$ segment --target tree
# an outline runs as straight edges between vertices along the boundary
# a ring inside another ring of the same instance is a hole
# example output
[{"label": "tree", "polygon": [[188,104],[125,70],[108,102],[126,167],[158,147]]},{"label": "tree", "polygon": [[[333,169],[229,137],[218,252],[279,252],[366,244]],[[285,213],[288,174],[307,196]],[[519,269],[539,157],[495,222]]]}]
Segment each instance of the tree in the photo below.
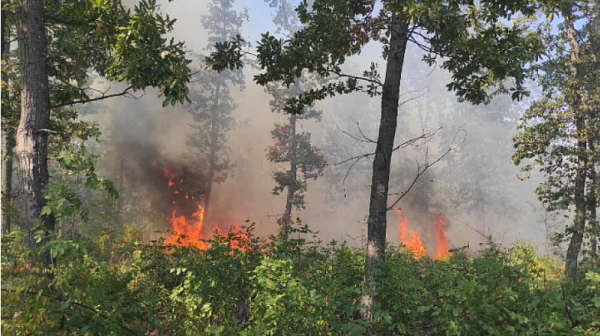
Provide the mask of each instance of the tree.
[{"label": "tree", "polygon": [[[227,178],[227,174],[233,169],[234,165],[228,158],[227,133],[233,129],[236,123],[231,114],[237,107],[230,95],[231,87],[237,85],[240,89],[244,89],[244,73],[240,70],[230,70],[219,73],[208,71],[203,71],[198,74],[197,79],[199,88],[192,91],[191,96],[192,103],[188,111],[193,115],[195,123],[191,125],[194,131],[188,138],[187,143],[198,156],[199,162],[204,163],[202,169],[206,175],[207,181],[204,203],[204,209],[206,216],[210,215],[209,208],[213,182],[222,182]],[[239,34],[242,22],[249,19],[246,11],[239,13],[233,9],[234,0],[218,0],[208,4],[208,14],[202,16],[202,23],[208,34],[208,44],[205,50],[210,50],[215,43],[222,42],[232,38]]]},{"label": "tree", "polygon": [[[570,278],[576,277],[578,259],[583,241],[587,220],[595,223],[598,183],[595,177],[597,154],[598,111],[600,106],[599,75],[600,62],[597,45],[598,41],[598,14],[599,6],[593,2],[565,2],[558,10],[563,21],[557,25],[559,34],[552,33],[550,24],[546,24],[545,39],[550,51],[548,58],[536,67],[538,80],[541,86],[542,94],[537,100],[533,101],[522,117],[520,126],[521,132],[514,140],[516,150],[512,161],[519,166],[524,159],[530,162],[521,169],[528,173],[538,166],[546,177],[546,181],[540,184],[536,191],[540,200],[546,204],[549,211],[574,209],[573,225],[568,227],[566,232],[570,237],[566,258],[566,272]],[[581,19],[585,21],[581,29],[575,29],[575,21]]]},{"label": "tree", "polygon": [[[298,132],[297,125],[300,120],[312,120],[320,121],[322,113],[311,106],[306,106],[301,113],[289,115],[287,124],[276,123],[274,129],[271,133],[275,144],[267,147],[267,160],[277,163],[289,163],[289,169],[285,171],[278,171],[273,174],[273,178],[276,184],[273,190],[273,195],[278,195],[287,189],[285,210],[283,216],[278,219],[282,239],[287,242],[288,236],[288,229],[293,222],[291,214],[294,206],[297,210],[305,208],[304,194],[307,190],[307,179],[316,179],[321,176],[326,164],[326,159],[319,149],[311,144],[311,134],[303,131]],[[318,79],[305,76],[299,78],[290,86],[281,86],[276,83],[266,86],[266,91],[272,95],[274,99],[270,103],[273,112],[285,113],[284,109],[285,103],[288,99],[296,97],[313,88],[318,83]],[[277,12],[272,21],[278,26],[278,32],[288,37],[294,34],[300,27],[294,12],[292,3],[287,0],[264,0],[272,7],[277,7]],[[297,176],[300,171],[301,177]]]},{"label": "tree", "polygon": [[[42,191],[48,184],[48,137],[53,131],[50,122],[51,112],[69,106],[128,94],[132,91],[142,90],[148,87],[157,87],[165,98],[163,105],[182,103],[187,99],[189,74],[182,43],[168,42],[163,36],[172,29],[175,21],[157,14],[157,6],[154,0],[142,1],[132,11],[126,8],[117,0],[98,3],[90,1],[70,1],[58,3],[44,3],[39,0],[22,0],[14,8],[18,45],[21,99],[20,104],[21,113],[19,126],[16,133],[16,153],[19,163],[18,171],[22,190],[20,197],[20,220],[22,228],[26,231],[25,246],[29,248],[45,244],[54,229],[55,219],[50,209],[42,211],[47,204]],[[98,92],[93,87],[87,86],[87,73],[91,70],[110,80],[130,82],[130,86],[120,93],[95,95],[87,92]],[[35,239],[35,227],[39,219],[39,227],[47,233],[40,239]],[[47,251],[40,258],[45,265],[52,263],[50,255]]]},{"label": "tree", "polygon": [[13,176],[13,163],[14,135],[16,128],[16,122],[18,122],[17,113],[15,106],[17,97],[15,93],[14,79],[16,78],[15,69],[9,56],[10,48],[10,41],[15,32],[8,28],[15,25],[7,22],[8,2],[2,1],[1,51],[2,67],[2,85],[1,89],[2,101],[2,174],[1,178],[2,214],[2,221],[1,225],[3,234],[11,232],[11,225],[13,202],[12,178]]},{"label": "tree", "polygon": [[[388,203],[388,192],[391,158],[397,126],[399,96],[406,45],[410,41],[428,52],[423,60],[432,66],[439,58],[442,67],[453,75],[447,88],[456,92],[460,99],[476,103],[485,103],[491,99],[493,85],[507,78],[514,78],[515,87],[510,89],[514,99],[524,96],[525,64],[536,59],[542,49],[541,42],[535,33],[529,33],[517,20],[506,26],[501,22],[518,14],[533,15],[538,4],[524,1],[512,1],[508,3],[460,1],[383,1],[380,8],[374,1],[317,0],[310,6],[304,1],[297,9],[298,16],[304,26],[289,39],[281,40],[268,33],[263,34],[257,50],[259,64],[264,71],[254,78],[259,85],[280,81],[289,86],[305,72],[316,73],[325,78],[337,76],[338,80],[288,100],[284,109],[289,113],[296,114],[302,113],[303,107],[329,96],[363,90],[372,95],[381,95],[381,117],[373,166],[368,223],[367,252],[365,263],[365,290],[362,300],[365,307],[363,316],[370,319],[368,312],[378,287],[374,271],[384,258]],[[343,73],[340,67],[348,57],[357,54],[371,40],[382,42],[386,62],[383,83],[375,65],[360,76]],[[207,61],[217,70],[241,65],[241,42],[239,38],[231,42],[217,44],[217,50]]]}]

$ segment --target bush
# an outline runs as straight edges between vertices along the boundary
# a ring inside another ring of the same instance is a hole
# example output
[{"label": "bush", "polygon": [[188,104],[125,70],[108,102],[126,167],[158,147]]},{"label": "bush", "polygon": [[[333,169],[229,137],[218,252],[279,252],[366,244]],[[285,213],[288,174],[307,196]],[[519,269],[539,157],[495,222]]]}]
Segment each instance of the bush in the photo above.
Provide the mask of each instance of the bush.
[{"label": "bush", "polygon": [[[364,263],[364,251],[335,242],[325,245],[300,239],[284,242],[254,238],[251,226],[242,232],[231,232],[208,241],[210,247],[204,251],[193,247],[165,246],[163,239],[140,245],[131,234],[132,240],[70,241],[56,239],[46,246],[56,259],[56,267],[45,271],[33,262],[35,251],[23,251],[20,236],[16,233],[2,237],[2,329],[5,334],[51,335],[363,335],[368,324],[358,318]],[[577,281],[566,282],[559,267],[549,258],[541,257],[527,244],[519,243],[505,252],[490,248],[473,257],[457,252],[445,260],[417,259],[403,249],[388,247],[385,261],[377,272],[381,280],[372,313],[375,319],[370,328],[371,335],[600,335],[600,270],[587,263]],[[306,234],[311,232],[305,227],[299,231]]]}]

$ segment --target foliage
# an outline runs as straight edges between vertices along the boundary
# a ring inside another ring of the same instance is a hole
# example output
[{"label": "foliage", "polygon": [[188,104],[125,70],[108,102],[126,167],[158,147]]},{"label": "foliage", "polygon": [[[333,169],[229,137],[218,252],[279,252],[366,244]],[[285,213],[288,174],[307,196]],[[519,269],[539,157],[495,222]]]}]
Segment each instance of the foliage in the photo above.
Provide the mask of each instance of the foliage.
[{"label": "foliage", "polygon": [[[231,89],[237,86],[241,91],[245,84],[244,73],[240,70],[226,71],[219,73],[202,69],[198,73],[190,94],[191,102],[188,109],[194,119],[192,126],[194,132],[188,136],[187,143],[193,152],[200,157],[192,159],[198,161],[204,173],[208,173],[210,182],[223,182],[234,167],[234,163],[229,160],[228,155],[230,149],[227,144],[227,133],[236,127],[236,121],[230,114],[238,107],[231,96]],[[208,4],[208,14],[202,16],[201,21],[208,35],[208,44],[205,50],[210,50],[215,43],[227,40],[239,34],[242,23],[248,19],[247,11],[239,12],[233,8],[235,2],[229,1],[215,1]],[[200,59],[205,58],[199,54]]]},{"label": "foliage", "polygon": [[290,124],[276,124],[274,129],[271,133],[275,144],[271,146],[267,147],[267,159],[276,163],[281,163],[294,161],[296,167],[302,175],[302,179],[297,179],[296,172],[287,171],[274,173],[274,178],[276,185],[273,189],[273,194],[277,195],[287,188],[291,188],[293,191],[292,204],[298,208],[304,208],[304,193],[307,189],[307,179],[316,179],[322,175],[326,162],[326,158],[317,147],[311,145],[310,139],[311,135],[305,132],[292,134],[292,128]]},{"label": "foliage", "polygon": [[[510,20],[517,15],[532,16],[538,8],[546,10],[545,3],[518,1],[509,3],[444,1],[437,0],[416,2],[407,1],[383,2],[383,9],[379,11],[376,1],[358,1],[320,0],[309,3],[303,1],[296,9],[302,28],[286,39],[279,39],[268,32],[263,34],[257,49],[258,63],[264,71],[254,78],[259,86],[278,81],[289,86],[305,72],[314,73],[324,78],[337,78],[332,81],[297,96],[288,98],[284,108],[287,113],[301,114],[303,107],[332,96],[358,91],[367,91],[371,96],[379,95],[382,84],[375,63],[360,76],[344,75],[340,67],[350,56],[358,54],[369,41],[378,41],[384,45],[383,56],[387,58],[391,13],[395,13],[411,25],[409,39],[428,54],[422,59],[431,66],[441,59],[441,67],[450,71],[453,80],[446,87],[458,95],[459,99],[479,103],[488,102],[496,92],[511,92],[513,98],[521,98],[528,93],[523,86],[525,79],[523,65],[536,60],[543,48],[538,33],[528,30],[521,20]],[[217,71],[241,66],[243,40],[239,36],[233,40],[215,45],[216,49],[207,59],[210,66]],[[514,87],[508,88],[501,86],[496,90],[491,90],[498,82],[510,77],[515,78]],[[502,17],[511,21],[509,25],[501,24]]]},{"label": "foliage", "polygon": [[[364,251],[335,241],[325,245],[300,238],[284,242],[273,237],[269,240],[255,238],[251,226],[243,231],[233,231],[209,240],[210,248],[204,251],[184,246],[163,247],[163,239],[142,245],[133,235],[106,246],[102,239],[69,241],[54,239],[46,246],[56,259],[56,267],[50,270],[52,277],[39,277],[40,266],[27,263],[26,255],[37,251],[23,251],[18,232],[2,237],[2,330],[9,334],[103,335],[300,335],[361,335],[367,326],[357,315],[361,293]],[[458,251],[446,260],[414,259],[410,253],[398,248],[388,248],[385,261],[377,272],[382,276],[378,300],[373,310],[376,321],[371,328],[372,335],[598,335],[600,328],[596,317],[600,314],[600,269],[588,265],[584,276],[573,282],[563,282],[561,269],[551,260],[537,255],[531,246],[521,242],[505,252],[490,248],[473,257]],[[305,226],[291,229],[304,235],[312,233]]]}]

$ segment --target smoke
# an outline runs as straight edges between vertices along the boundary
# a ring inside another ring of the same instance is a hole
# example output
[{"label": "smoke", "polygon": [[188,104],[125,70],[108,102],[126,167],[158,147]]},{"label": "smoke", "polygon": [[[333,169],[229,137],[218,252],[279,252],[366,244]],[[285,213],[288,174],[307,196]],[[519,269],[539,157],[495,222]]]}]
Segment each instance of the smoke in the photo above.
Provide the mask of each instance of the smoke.
[{"label": "smoke", "polygon": [[[520,237],[545,246],[540,214],[532,212],[532,204],[539,204],[533,193],[536,181],[520,182],[517,178],[518,169],[509,164],[512,140],[522,106],[502,97],[490,105],[476,107],[460,103],[445,87],[450,75],[440,69],[433,70],[420,61],[422,54],[412,46],[407,53],[396,144],[435,131],[434,135],[394,152],[390,182],[390,202],[408,189],[419,170],[443,154],[461,131],[467,135],[463,142],[418,179],[410,191],[398,204],[414,230],[431,246],[434,238],[434,214],[444,214],[448,224],[449,248],[458,248],[468,244],[475,250],[484,242],[483,235],[492,235],[494,240],[507,245]],[[144,210],[154,214],[155,229],[169,229],[168,219],[175,200],[186,214],[195,211],[196,200],[182,198],[186,193],[199,198],[205,192],[206,178],[198,163],[207,158],[195,157],[185,141],[194,119],[182,107],[163,108],[155,91],[149,90],[138,100],[117,99],[103,104],[102,113],[87,117],[98,122],[105,135],[101,148],[100,168],[116,182],[124,174],[121,186],[129,210],[137,202],[146,204]],[[350,168],[351,163],[335,165],[349,158],[374,151],[379,121],[380,97],[371,98],[360,92],[319,102],[316,107],[324,112],[322,122],[301,121],[300,130],[312,133],[313,144],[321,148],[330,161],[324,176],[315,181],[309,180],[305,210],[293,212],[293,217],[298,216],[324,240],[343,239],[359,244],[366,231],[372,162],[370,158],[362,159]],[[245,69],[246,87],[243,92],[232,88],[232,96],[238,107],[232,116],[246,124],[228,133],[229,155],[237,166],[224,182],[214,184],[210,210],[215,222],[224,223],[251,221],[257,223],[257,235],[277,233],[276,221],[284,211],[286,195],[272,196],[272,172],[285,167],[267,161],[264,149],[272,143],[270,131],[275,123],[285,121],[286,116],[272,112],[268,104],[271,97],[252,81],[255,70]],[[173,36],[177,40],[183,40],[191,51],[200,51],[207,41],[200,20],[205,7],[204,2],[182,0],[162,3],[162,11],[178,19]],[[243,36],[250,41],[256,41],[264,30],[276,31],[267,21],[271,9],[261,1],[241,1],[235,7],[249,6],[250,21],[242,28]],[[384,68],[380,45],[372,44],[346,66],[346,70],[360,75],[374,61]],[[169,179],[161,168],[167,168],[185,181],[182,193],[177,196],[167,187]],[[397,245],[399,219],[394,210],[388,215],[388,241]],[[140,219],[132,214],[129,220],[134,223]]]}]

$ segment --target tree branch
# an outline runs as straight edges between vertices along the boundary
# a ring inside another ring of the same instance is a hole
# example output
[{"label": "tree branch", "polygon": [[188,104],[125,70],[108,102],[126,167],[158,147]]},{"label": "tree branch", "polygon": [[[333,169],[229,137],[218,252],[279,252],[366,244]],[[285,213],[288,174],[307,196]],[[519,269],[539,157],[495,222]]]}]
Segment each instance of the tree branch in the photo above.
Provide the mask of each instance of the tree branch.
[{"label": "tree branch", "polygon": [[340,71],[334,69],[330,67],[329,70],[330,71],[340,77],[352,78],[353,79],[365,81],[375,84],[381,87],[384,86],[382,85],[384,84],[377,80],[364,77],[351,75],[345,74]]},{"label": "tree branch", "polygon": [[[71,106],[77,104],[85,104],[91,102],[102,100],[115,97],[124,96],[130,94],[130,90],[134,87],[130,86],[121,92],[113,94],[106,95],[106,92],[102,92],[102,95],[99,97],[82,100],[77,100],[65,103],[58,104],[56,105],[52,105],[51,108],[57,108],[67,106]],[[91,89],[97,91],[99,91],[95,89]]]},{"label": "tree branch", "polygon": [[[389,210],[393,210],[395,206],[399,203],[402,198],[407,195],[414,186],[419,178],[432,166],[436,164],[440,161],[452,151],[456,149],[465,142],[466,138],[466,131],[461,128],[455,134],[452,143],[446,152],[445,152],[439,157],[435,161],[428,163],[422,168],[417,162],[417,173],[407,190],[401,192],[399,197],[395,200],[393,204],[386,209]],[[457,136],[462,130],[465,134],[465,136],[459,145],[455,145]]]}]

